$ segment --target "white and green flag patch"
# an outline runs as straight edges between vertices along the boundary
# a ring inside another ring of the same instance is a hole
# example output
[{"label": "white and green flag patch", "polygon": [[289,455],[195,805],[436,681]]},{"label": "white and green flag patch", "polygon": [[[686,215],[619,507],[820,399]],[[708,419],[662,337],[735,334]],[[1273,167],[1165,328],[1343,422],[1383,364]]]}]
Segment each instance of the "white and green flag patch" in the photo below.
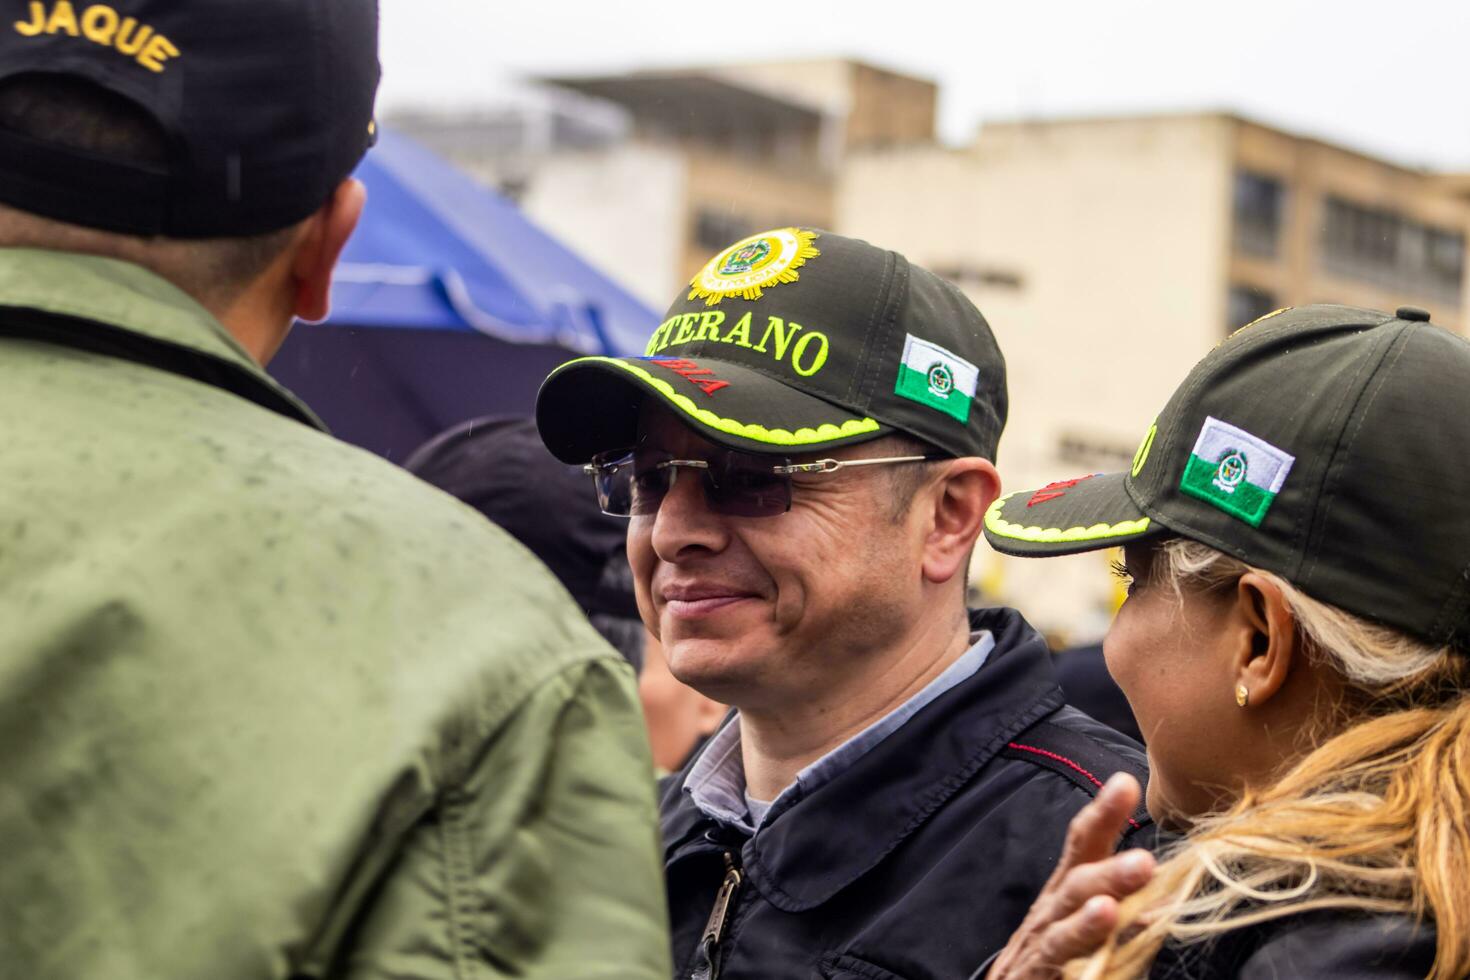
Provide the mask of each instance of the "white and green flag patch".
[{"label": "white and green flag patch", "polygon": [[906,339],[894,393],[947,414],[962,423],[967,422],[972,400],[978,384],[978,368],[966,360],[935,344],[909,334]]},{"label": "white and green flag patch", "polygon": [[1180,484],[1181,492],[1208,502],[1253,526],[1259,526],[1284,483],[1295,460],[1294,456],[1237,427],[1212,417],[1207,417],[1193,450]]}]

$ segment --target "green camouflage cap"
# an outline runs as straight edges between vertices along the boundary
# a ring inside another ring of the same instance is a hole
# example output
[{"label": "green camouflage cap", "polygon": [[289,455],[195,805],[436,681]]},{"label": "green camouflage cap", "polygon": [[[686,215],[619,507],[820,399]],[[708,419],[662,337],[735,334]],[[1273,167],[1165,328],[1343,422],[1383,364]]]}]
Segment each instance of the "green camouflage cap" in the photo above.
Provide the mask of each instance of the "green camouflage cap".
[{"label": "green camouflage cap", "polygon": [[986,321],[959,289],[896,254],[850,238],[806,228],[782,228],[751,236],[718,253],[685,288],[651,336],[643,357],[585,357],[556,368],[541,387],[535,415],[547,448],[566,462],[584,462],[597,452],[633,446],[640,408],[645,398],[655,397],[709,440],[733,449],[784,456],[823,451],[897,432],[908,433],[954,455],[993,458],[1005,420],[1007,402],[1004,361]]},{"label": "green camouflage cap", "polygon": [[1394,315],[1331,304],[1276,311],[1236,333],[1197,364],[1145,435],[1129,472],[1078,478],[1002,497],[986,514],[985,533],[993,548],[1013,555],[1046,556],[1100,549],[1160,535],[1178,535],[1204,543],[1283,577],[1321,601],[1436,643],[1464,642],[1470,629],[1470,495],[1465,488],[1465,453],[1470,445],[1470,342],[1429,323],[1428,312],[1404,306]]}]

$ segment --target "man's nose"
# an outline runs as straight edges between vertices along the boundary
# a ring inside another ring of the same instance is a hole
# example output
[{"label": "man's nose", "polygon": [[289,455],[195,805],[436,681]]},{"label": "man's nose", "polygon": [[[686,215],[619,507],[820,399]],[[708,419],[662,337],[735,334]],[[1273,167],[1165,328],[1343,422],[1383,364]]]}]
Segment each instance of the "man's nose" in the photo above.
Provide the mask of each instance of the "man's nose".
[{"label": "man's nose", "polygon": [[673,561],[693,549],[717,552],[723,549],[728,540],[728,533],[722,517],[709,508],[703,485],[703,472],[692,468],[679,467],[675,469],[672,482],[653,517],[652,542],[655,551],[663,561]]}]

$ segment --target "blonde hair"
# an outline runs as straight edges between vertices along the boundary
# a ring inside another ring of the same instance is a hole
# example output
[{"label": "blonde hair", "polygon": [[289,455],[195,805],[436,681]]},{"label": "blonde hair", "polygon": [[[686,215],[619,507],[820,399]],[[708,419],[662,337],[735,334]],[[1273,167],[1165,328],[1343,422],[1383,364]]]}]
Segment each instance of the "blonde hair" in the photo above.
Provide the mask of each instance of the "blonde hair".
[{"label": "blonde hair", "polygon": [[1437,950],[1430,980],[1460,977],[1470,971],[1470,696],[1470,659],[1447,646],[1430,645],[1308,597],[1280,578],[1196,542],[1176,538],[1161,545],[1151,578],[1177,594],[1230,588],[1248,570],[1265,576],[1282,588],[1309,655],[1336,670],[1347,682],[1348,694],[1323,727],[1329,734],[1273,786],[1247,792],[1230,810],[1198,819],[1186,837],[1164,855],[1151,884],[1122,903],[1118,927],[1099,953],[1068,965],[1068,977],[1129,978],[1145,974],[1165,943],[1185,945],[1204,942],[1239,928],[1318,910],[1404,915],[1437,923]]}]

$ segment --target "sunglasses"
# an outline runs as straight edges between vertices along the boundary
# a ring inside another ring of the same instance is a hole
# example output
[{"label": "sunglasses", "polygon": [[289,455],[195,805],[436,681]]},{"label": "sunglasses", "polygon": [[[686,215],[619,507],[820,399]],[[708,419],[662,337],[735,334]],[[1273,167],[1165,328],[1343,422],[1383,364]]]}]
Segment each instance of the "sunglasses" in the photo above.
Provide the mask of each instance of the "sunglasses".
[{"label": "sunglasses", "polygon": [[792,474],[827,474],[850,467],[931,462],[950,458],[942,455],[929,455],[845,460],[825,459],[803,463],[729,450],[717,450],[707,459],[678,459],[659,451],[619,449],[597,454],[583,471],[591,476],[602,512],[614,516],[645,516],[654,514],[674,484],[679,470],[686,469],[699,472],[705,501],[711,512],[738,517],[771,517],[788,512],[792,503]]}]

